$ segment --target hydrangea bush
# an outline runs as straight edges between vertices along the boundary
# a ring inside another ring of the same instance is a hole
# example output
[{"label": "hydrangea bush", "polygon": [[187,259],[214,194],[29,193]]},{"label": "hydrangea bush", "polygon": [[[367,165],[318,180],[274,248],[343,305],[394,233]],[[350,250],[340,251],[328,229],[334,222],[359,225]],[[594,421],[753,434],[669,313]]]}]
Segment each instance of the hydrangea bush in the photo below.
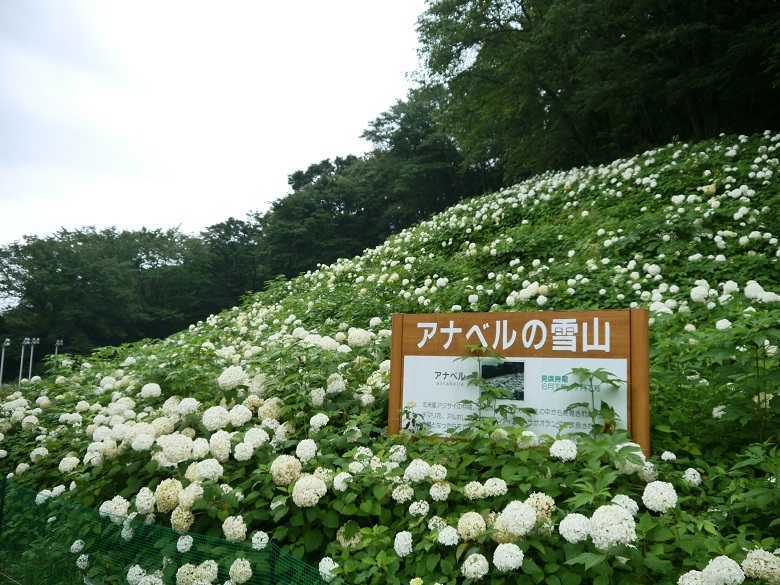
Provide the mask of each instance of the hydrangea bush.
[{"label": "hydrangea bush", "polygon": [[[727,137],[695,145],[673,144],[607,165],[546,173],[505,190],[466,201],[362,254],[269,286],[268,290],[167,339],[99,350],[88,358],[61,356],[49,360],[51,376],[3,388],[0,403],[0,472],[39,493],[41,503],[56,497],[93,507],[120,524],[135,516],[180,532],[176,548],[182,559],[159,574],[170,583],[213,582],[227,574],[233,584],[246,582],[253,572],[249,561],[217,558],[198,565],[187,562],[191,532],[264,547],[270,539],[317,568],[325,582],[337,576],[350,583],[453,583],[518,581],[518,574],[535,583],[702,583],[779,582],[778,473],[780,301],[780,194],[777,181],[779,133]],[[521,426],[498,427],[495,420],[479,420],[450,442],[427,437],[423,423],[416,431],[387,437],[390,316],[398,312],[521,311],[645,307],[650,308],[652,457],[647,458],[621,429],[606,435],[535,436]],[[74,551],[74,571],[112,565],[109,552],[91,553],[89,535],[76,534],[62,546]],[[135,582],[160,567],[118,566],[113,582]]]}]

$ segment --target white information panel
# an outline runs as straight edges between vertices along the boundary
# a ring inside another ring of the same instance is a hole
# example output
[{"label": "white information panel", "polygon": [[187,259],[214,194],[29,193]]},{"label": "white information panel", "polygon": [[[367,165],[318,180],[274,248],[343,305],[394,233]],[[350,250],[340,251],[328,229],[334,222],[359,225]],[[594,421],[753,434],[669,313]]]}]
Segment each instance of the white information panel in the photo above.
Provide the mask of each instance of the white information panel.
[{"label": "white information panel", "polygon": [[[468,382],[481,365],[482,377],[491,385],[511,392],[512,398],[498,400],[495,404],[508,404],[523,408],[533,408],[536,412],[532,415],[523,415],[528,421],[528,429],[539,435],[556,436],[564,422],[569,424],[562,432],[589,432],[593,426],[587,408],[581,407],[567,411],[572,403],[589,403],[595,398],[595,408],[599,410],[602,400],[614,409],[618,415],[617,428],[628,428],[627,398],[628,360],[604,358],[508,358],[504,361],[471,358],[463,360],[450,356],[405,356],[403,371],[403,408],[415,414],[415,421],[424,425],[436,436],[449,436],[448,430],[466,427],[474,416],[494,416],[492,409],[484,410],[480,413],[476,404],[463,404],[464,400],[476,403],[480,392],[479,387]],[[565,391],[556,389],[577,381],[571,374],[573,368],[584,368],[592,371],[602,368],[624,383],[617,387],[603,385],[592,394],[586,390]],[[411,422],[405,414],[400,423],[406,429]]]}]

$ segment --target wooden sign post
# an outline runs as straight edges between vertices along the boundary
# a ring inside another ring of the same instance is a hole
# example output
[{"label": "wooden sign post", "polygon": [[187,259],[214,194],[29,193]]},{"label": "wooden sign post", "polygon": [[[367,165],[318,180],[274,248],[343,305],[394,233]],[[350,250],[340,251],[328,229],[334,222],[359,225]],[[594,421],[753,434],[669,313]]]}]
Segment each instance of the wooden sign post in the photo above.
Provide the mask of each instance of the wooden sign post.
[{"label": "wooden sign post", "polygon": [[[618,427],[626,429],[649,456],[649,315],[647,309],[620,310],[429,314],[397,314],[393,316],[388,433],[397,434],[405,422],[401,412],[410,402],[414,405],[406,410],[422,418],[434,435],[447,436],[447,430],[467,427],[475,406],[461,401],[477,401],[480,388],[469,384],[469,377],[481,367],[480,374],[490,382],[509,390],[509,397],[498,402],[535,409],[527,428],[539,434],[556,435],[563,424],[568,423],[563,432],[590,431],[592,424],[586,408],[566,410],[574,402],[591,402],[591,393],[584,390],[554,392],[558,388],[577,381],[570,374],[575,367],[593,371],[601,368],[624,382],[621,386],[609,386],[598,390],[598,398],[611,406],[619,416]],[[494,360],[458,359],[470,355],[470,346],[484,346],[502,357],[500,363]]]}]

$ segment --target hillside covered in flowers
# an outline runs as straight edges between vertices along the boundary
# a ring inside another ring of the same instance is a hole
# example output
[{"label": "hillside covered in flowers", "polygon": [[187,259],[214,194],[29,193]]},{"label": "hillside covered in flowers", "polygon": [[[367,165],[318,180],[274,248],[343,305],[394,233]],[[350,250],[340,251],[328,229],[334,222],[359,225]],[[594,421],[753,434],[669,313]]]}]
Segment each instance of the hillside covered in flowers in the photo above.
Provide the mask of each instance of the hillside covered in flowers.
[{"label": "hillside covered in flowers", "polygon": [[[192,533],[263,547],[270,539],[320,571],[322,579],[374,584],[517,583],[780,583],[780,492],[778,477],[780,298],[780,132],[726,137],[696,144],[671,144],[607,165],[545,173],[502,191],[465,201],[362,254],[270,286],[268,290],[166,339],[101,349],[88,359],[60,356],[49,361],[51,376],[3,388],[0,397],[0,473],[39,493],[40,506],[55,497],[94,508],[125,526],[151,522],[179,531],[163,562],[116,551],[90,552],[94,536],[77,534],[58,545],[73,551],[73,574],[87,576],[98,568],[107,583],[254,583],[251,560],[213,558],[209,564],[189,562]],[[651,456],[646,458],[623,430],[597,435],[540,436],[486,417],[458,434],[460,442],[426,438],[425,427],[387,436],[391,315],[395,313],[598,309],[648,307],[651,315]]]}]

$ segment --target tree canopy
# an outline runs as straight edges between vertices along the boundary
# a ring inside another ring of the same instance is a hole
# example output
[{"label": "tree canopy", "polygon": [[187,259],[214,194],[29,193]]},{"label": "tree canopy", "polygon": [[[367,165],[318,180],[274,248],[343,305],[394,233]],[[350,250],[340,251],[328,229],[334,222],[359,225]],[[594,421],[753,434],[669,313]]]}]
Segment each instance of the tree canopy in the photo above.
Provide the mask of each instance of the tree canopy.
[{"label": "tree canopy", "polygon": [[432,0],[418,22],[426,83],[443,87],[441,118],[470,161],[495,161],[502,165],[509,180],[534,172],[605,161],[677,138],[699,140],[725,132],[751,132],[776,125],[780,119],[777,80],[779,6],[775,0],[734,1],[602,0]]}]

